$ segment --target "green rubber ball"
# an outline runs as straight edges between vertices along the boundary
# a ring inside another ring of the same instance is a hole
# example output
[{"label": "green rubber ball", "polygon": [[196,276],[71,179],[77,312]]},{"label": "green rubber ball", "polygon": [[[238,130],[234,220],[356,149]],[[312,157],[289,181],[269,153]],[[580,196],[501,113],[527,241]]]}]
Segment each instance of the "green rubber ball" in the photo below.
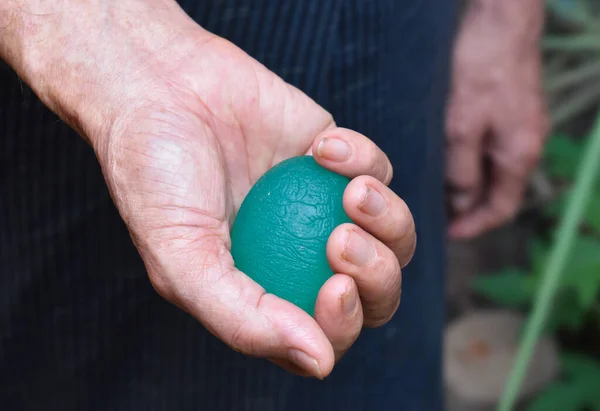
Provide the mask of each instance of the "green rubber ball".
[{"label": "green rubber ball", "polygon": [[343,208],[342,198],[349,179],[326,169],[318,164],[312,156],[301,156],[288,159],[278,164],[261,177],[251,189],[241,206],[231,232],[232,247],[231,251],[236,267],[262,286],[266,291],[294,304],[313,316],[318,293],[323,284],[333,275],[326,256],[326,245],[331,232],[339,225],[350,221]]}]

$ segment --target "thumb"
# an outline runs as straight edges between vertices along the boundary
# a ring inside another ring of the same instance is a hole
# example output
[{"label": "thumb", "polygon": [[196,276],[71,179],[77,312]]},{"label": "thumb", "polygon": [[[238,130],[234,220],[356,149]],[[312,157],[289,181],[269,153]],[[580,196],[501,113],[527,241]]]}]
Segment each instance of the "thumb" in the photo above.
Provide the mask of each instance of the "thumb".
[{"label": "thumb", "polygon": [[[176,241],[171,240],[167,248],[151,255],[147,252],[142,254],[152,282],[158,293],[196,318],[214,335],[235,350],[251,356],[273,359],[291,363],[309,375],[322,379],[330,373],[334,365],[334,352],[329,340],[313,318],[296,306],[271,294],[267,294],[264,289],[243,273],[234,268],[233,260],[225,241],[218,235],[206,235],[194,241],[187,240],[184,247],[179,247]],[[178,234],[176,238],[190,238],[189,234]]]}]

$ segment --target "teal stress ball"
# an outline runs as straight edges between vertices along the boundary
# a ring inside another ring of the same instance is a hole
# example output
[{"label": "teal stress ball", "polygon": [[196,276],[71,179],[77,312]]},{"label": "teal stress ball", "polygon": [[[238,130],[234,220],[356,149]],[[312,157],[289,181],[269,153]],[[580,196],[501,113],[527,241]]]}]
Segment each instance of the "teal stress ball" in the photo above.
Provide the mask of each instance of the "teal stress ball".
[{"label": "teal stress ball", "polygon": [[266,291],[295,304],[313,316],[318,292],[327,279],[333,275],[326,256],[326,245],[331,232],[339,225],[350,221],[343,208],[342,198],[349,179],[322,167],[310,155],[288,159],[278,164],[261,177],[251,189],[241,206],[232,229],[232,254],[236,267],[262,286]]}]

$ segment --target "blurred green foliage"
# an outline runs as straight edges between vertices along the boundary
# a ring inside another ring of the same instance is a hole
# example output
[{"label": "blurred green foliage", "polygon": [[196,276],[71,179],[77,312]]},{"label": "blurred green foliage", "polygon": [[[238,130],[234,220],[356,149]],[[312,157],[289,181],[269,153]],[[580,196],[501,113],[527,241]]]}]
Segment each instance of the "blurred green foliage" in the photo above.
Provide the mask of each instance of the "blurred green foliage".
[{"label": "blurred green foliage", "polygon": [[[568,271],[563,275],[560,290],[548,322],[549,331],[554,331],[562,327],[577,330],[591,318],[595,318],[600,325],[600,305],[598,301],[600,290],[600,179],[590,201],[572,252],[569,258]],[[540,237],[532,239],[528,252],[531,264],[529,270],[513,267],[496,273],[475,278],[473,288],[478,292],[498,304],[519,309],[529,308],[543,275],[546,258],[550,244],[544,239]],[[570,195],[569,184],[572,180],[579,164],[587,139],[577,140],[561,134],[556,134],[550,138],[547,144],[544,159],[545,170],[556,183],[564,187],[558,198],[544,206],[542,213],[553,220],[563,214],[566,201]]]},{"label": "blurred green foliage", "polygon": [[[546,332],[555,332],[561,329],[580,331],[585,324],[594,324],[600,332],[600,303],[598,297],[600,293],[600,179],[596,182],[567,265],[568,269],[562,277],[559,291],[546,324]],[[529,411],[578,411],[584,409],[600,410],[600,365],[592,358],[583,354],[570,354],[563,357],[563,379],[549,386],[529,407]],[[541,236],[531,239],[528,251],[530,263],[529,270],[511,266],[493,274],[476,277],[472,284],[474,290],[497,304],[523,310],[530,308],[543,277],[550,242]],[[576,139],[563,134],[552,135],[546,146],[543,165],[547,174],[561,191],[557,198],[544,206],[541,213],[552,221],[560,217],[571,194],[570,188],[587,143],[587,139]]]},{"label": "blurred green foliage", "polygon": [[595,411],[600,411],[600,396],[598,392],[600,385],[600,363],[593,360],[588,357],[575,354],[565,354],[562,359],[563,371],[563,379],[554,383],[541,394],[528,409],[528,411],[578,411],[584,409]]},{"label": "blurred green foliage", "polygon": [[547,0],[548,16],[547,32],[541,44],[544,55],[545,88],[549,96],[549,103],[552,115],[552,121],[555,126],[561,126],[571,122],[595,107],[600,100],[600,2],[596,0]]},{"label": "blurred green foliage", "polygon": [[580,28],[593,27],[597,25],[596,17],[600,8],[600,6],[596,0],[547,0],[546,2],[549,12],[567,22]]},{"label": "blurred green foliage", "polygon": [[[568,269],[562,277],[559,291],[546,324],[546,332],[555,332],[561,329],[579,332],[585,324],[594,324],[600,332],[600,303],[598,297],[600,293],[600,178],[596,183],[567,265]],[[592,358],[583,354],[570,354],[563,357],[563,379],[550,385],[529,407],[529,411],[578,411],[583,409],[600,410],[600,365]],[[522,310],[530,308],[543,277],[550,242],[541,236],[531,239],[528,251],[530,266],[528,270],[513,267],[488,275],[476,277],[471,285],[480,294],[500,305]],[[571,194],[570,188],[587,143],[587,139],[576,139],[563,134],[555,134],[549,138],[545,151],[543,163],[545,171],[561,191],[557,198],[543,207],[542,213],[552,221],[560,217]]]}]

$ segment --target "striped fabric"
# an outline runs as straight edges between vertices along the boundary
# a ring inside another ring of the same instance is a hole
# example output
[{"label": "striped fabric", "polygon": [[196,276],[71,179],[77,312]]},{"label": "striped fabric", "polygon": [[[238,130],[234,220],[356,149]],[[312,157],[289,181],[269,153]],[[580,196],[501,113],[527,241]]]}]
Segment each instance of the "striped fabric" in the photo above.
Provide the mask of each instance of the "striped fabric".
[{"label": "striped fabric", "polygon": [[0,410],[178,411],[197,410],[288,411],[325,410],[364,411],[395,410],[433,411],[442,409],[440,374],[440,339],[443,322],[444,219],[442,205],[442,122],[455,8],[452,0],[182,0],[183,8],[204,27],[233,41],[282,77],[300,88],[333,113],[338,125],[358,130],[375,140],[389,155],[396,169],[392,186],[414,210],[420,244],[411,265],[404,271],[403,304],[392,322],[379,330],[367,330],[329,378],[323,382],[293,377],[264,361],[233,353],[192,319],[160,299],[149,284],[141,262],[110,199],[92,151],[42,105],[9,68],[0,62]]}]

